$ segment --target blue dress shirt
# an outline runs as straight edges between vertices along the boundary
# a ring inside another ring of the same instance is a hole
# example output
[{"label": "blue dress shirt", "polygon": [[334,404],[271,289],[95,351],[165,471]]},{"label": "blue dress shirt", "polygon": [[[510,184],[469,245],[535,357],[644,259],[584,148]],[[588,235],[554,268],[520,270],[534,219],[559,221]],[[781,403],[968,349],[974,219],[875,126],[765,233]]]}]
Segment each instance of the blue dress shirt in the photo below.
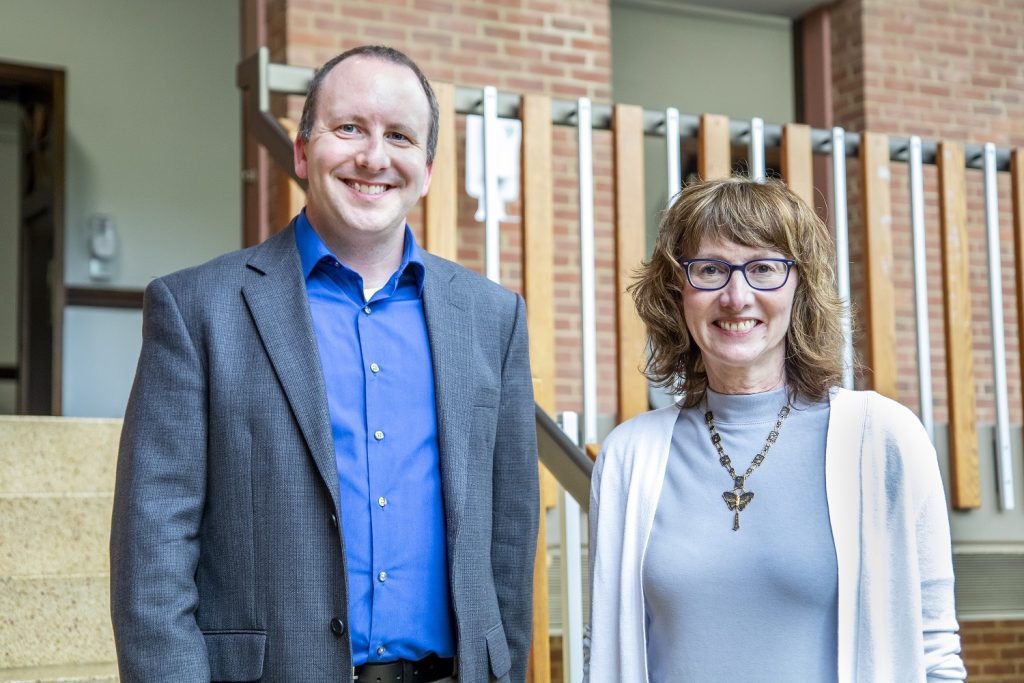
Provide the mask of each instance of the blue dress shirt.
[{"label": "blue dress shirt", "polygon": [[425,267],[411,230],[406,227],[402,264],[382,288],[366,301],[362,277],[335,258],[302,212],[297,219],[295,233],[325,381],[340,488],[341,527],[347,564],[349,593],[349,630],[354,664],[420,659],[430,653],[451,657],[455,650],[447,566],[445,524],[442,498],[433,369],[422,300]]}]

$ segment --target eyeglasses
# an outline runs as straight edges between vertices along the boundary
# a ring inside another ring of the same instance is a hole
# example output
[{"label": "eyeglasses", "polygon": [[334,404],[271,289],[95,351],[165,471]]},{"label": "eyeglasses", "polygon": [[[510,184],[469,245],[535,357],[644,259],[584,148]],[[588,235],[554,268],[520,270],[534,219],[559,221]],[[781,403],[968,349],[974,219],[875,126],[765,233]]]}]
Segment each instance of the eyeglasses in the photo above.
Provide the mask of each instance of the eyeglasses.
[{"label": "eyeglasses", "polygon": [[733,264],[717,259],[691,259],[679,262],[685,270],[690,285],[696,289],[708,291],[719,290],[727,285],[734,271],[741,271],[750,287],[757,290],[769,291],[781,288],[786,284],[791,268],[796,265],[796,261],[789,259],[763,258],[753,260],[740,264]]}]

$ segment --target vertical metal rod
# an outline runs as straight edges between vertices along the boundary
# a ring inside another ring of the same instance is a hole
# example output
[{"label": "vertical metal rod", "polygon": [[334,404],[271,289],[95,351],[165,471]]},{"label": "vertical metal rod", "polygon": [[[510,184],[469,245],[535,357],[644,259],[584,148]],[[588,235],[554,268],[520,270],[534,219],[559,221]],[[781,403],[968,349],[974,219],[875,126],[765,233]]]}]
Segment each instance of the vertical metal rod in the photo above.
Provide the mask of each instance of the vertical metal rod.
[{"label": "vertical metal rod", "polygon": [[1012,453],[1010,438],[1005,348],[1004,315],[1002,297],[1002,286],[998,204],[998,189],[996,159],[996,146],[992,143],[985,143],[983,156],[986,231],[987,235],[991,330],[996,417],[996,448],[1000,507],[1006,511],[1015,509]]},{"label": "vertical metal rod", "polygon": [[832,161],[834,204],[834,217],[837,285],[838,295],[843,305],[844,362],[843,387],[850,389],[854,389],[852,326],[850,318],[850,287],[848,229],[846,171],[846,156],[845,133],[843,127],[833,127],[832,132]]},{"label": "vertical metal rod", "polygon": [[493,86],[485,86],[483,92],[483,146],[485,227],[485,276],[495,282],[500,282],[500,230],[498,204],[499,200],[498,191],[496,147],[497,123],[497,89]]},{"label": "vertical metal rod", "polygon": [[594,224],[593,158],[592,147],[592,115],[590,99],[585,97],[578,100],[577,122],[578,144],[580,243],[581,313],[583,381],[583,444],[597,443],[597,407],[596,300]]},{"label": "vertical metal rod", "polygon": [[665,112],[666,159],[667,167],[667,199],[666,206],[671,206],[676,196],[680,192],[681,186],[680,144],[679,115],[679,110],[670,106]]},{"label": "vertical metal rod", "polygon": [[914,272],[914,284],[918,371],[919,415],[930,438],[934,444],[934,412],[932,388],[932,372],[930,356],[930,339],[928,305],[927,263],[923,188],[922,155],[921,137],[911,135],[909,153],[909,184]]},{"label": "vertical metal rod", "polygon": [[750,131],[748,153],[748,161],[750,172],[750,178],[758,182],[764,182],[766,177],[765,164],[764,133],[764,120],[758,117],[753,117],[750,123]]},{"label": "vertical metal rod", "polygon": [[[559,500],[559,512],[561,552],[561,569],[562,587],[561,596],[562,616],[563,669],[566,683],[582,683],[583,665],[583,589],[581,511],[578,502],[563,488]],[[579,433],[578,416],[574,411],[562,412],[562,429],[575,444],[579,445]]]}]

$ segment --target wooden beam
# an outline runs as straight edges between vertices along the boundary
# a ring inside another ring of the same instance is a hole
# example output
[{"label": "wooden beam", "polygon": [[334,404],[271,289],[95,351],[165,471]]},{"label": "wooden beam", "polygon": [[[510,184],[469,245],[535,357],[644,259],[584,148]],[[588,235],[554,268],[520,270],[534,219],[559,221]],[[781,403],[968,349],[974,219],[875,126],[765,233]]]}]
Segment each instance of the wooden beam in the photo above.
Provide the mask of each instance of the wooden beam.
[{"label": "wooden beam", "polygon": [[[1019,349],[1024,349],[1024,147],[1012,150],[1010,159],[1011,173],[1011,205],[1013,217],[1015,272]],[[1021,363],[1022,380],[1024,378],[1024,363]]]},{"label": "wooden beam", "polygon": [[645,362],[646,331],[638,315],[632,298],[626,290],[633,280],[635,269],[640,266],[646,254],[646,236],[643,150],[644,146],[643,111],[639,106],[619,104],[614,106],[612,127],[614,136],[616,296],[618,407],[618,421],[622,422],[649,409],[648,382],[640,369]]},{"label": "wooden beam", "polygon": [[[242,215],[241,238],[242,246],[252,246],[260,243],[271,235],[270,215],[267,199],[269,192],[270,160],[266,149],[258,143],[253,133],[250,119],[244,112],[256,110],[258,95],[252,88],[243,91],[242,138],[243,159],[242,188]],[[267,45],[267,31],[266,0],[239,0],[241,24],[240,37],[240,59],[244,60],[254,54],[261,47]]]},{"label": "wooden beam", "polygon": [[732,172],[731,149],[729,130],[729,117],[720,115],[704,114],[700,118],[698,141],[698,172],[701,179],[707,180],[729,177]]},{"label": "wooden beam", "polygon": [[456,153],[456,133],[455,88],[453,84],[437,82],[432,84],[438,101],[439,109],[439,132],[433,167],[430,190],[424,200],[425,232],[425,246],[427,251],[453,261],[457,260],[457,205],[458,167]]},{"label": "wooden beam", "polygon": [[790,189],[802,199],[813,209],[814,205],[814,179],[813,156],[811,141],[811,127],[803,124],[788,123],[783,126],[781,141],[781,169],[783,178]]},{"label": "wooden beam", "polygon": [[968,239],[967,231],[964,151],[961,144],[940,142],[937,151],[940,210],[948,409],[949,413],[949,464],[952,504],[955,509],[976,508],[981,505],[977,444],[975,388],[972,353],[972,321],[970,297]]},{"label": "wooden beam", "polygon": [[[523,245],[523,290],[527,305],[531,361],[535,401],[552,416],[555,412],[554,245],[553,181],[551,104],[549,97],[540,95],[524,95],[521,104],[522,136],[521,169]],[[533,631],[528,673],[529,683],[551,683],[550,655],[549,592],[547,574],[546,513],[557,501],[557,483],[545,467],[539,465],[540,485],[540,519],[534,569],[533,594]]]},{"label": "wooden beam", "polygon": [[864,252],[866,261],[867,353],[868,366],[871,371],[872,389],[895,400],[897,395],[895,296],[893,280],[893,251],[889,155],[888,136],[864,131],[861,137],[861,170],[864,237]]},{"label": "wooden beam", "polygon": [[[274,178],[274,187],[277,193],[272,204],[268,206],[270,229],[275,232],[284,228],[305,206],[306,196],[305,190],[294,180],[288,170],[275,165],[272,171]],[[288,118],[280,117],[277,120],[290,138],[294,140],[298,131],[298,125]]]}]

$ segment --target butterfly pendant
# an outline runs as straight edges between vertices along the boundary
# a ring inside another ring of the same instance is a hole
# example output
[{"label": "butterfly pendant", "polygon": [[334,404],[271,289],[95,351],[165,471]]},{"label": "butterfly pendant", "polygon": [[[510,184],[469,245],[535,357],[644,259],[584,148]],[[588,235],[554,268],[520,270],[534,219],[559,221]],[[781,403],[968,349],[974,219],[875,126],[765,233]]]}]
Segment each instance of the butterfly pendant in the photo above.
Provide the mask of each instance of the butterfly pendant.
[{"label": "butterfly pendant", "polygon": [[734,511],[734,522],[732,530],[736,531],[740,529],[739,520],[739,513],[751,502],[754,497],[754,492],[745,492],[741,489],[733,489],[735,490],[723,492],[722,496],[729,510]]}]

